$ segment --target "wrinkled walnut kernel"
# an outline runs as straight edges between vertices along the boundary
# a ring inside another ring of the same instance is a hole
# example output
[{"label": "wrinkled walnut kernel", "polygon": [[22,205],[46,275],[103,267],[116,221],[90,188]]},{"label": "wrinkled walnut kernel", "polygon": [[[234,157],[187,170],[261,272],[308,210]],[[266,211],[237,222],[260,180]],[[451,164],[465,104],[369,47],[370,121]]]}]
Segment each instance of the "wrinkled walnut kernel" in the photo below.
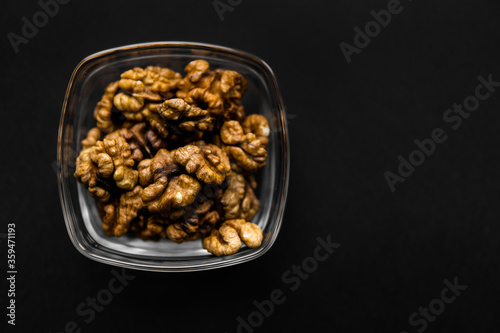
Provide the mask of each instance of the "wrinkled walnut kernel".
[{"label": "wrinkled walnut kernel", "polygon": [[74,175],[80,183],[84,184],[89,191],[92,197],[96,198],[103,202],[107,201],[110,197],[109,189],[111,185],[110,177],[112,176],[114,169],[112,158],[101,149],[95,146],[82,150],[76,162],[76,169]]},{"label": "wrinkled walnut kernel", "polygon": [[239,218],[241,215],[241,203],[243,200],[245,193],[246,182],[243,176],[235,172],[227,177],[227,189],[225,190],[221,200],[225,214],[225,218],[230,219]]},{"label": "wrinkled walnut kernel", "polygon": [[195,173],[197,178],[205,183],[216,184],[221,184],[224,180],[227,174],[230,173],[230,165],[227,155],[218,147],[212,144],[204,146],[187,145],[176,150],[174,157],[175,161],[185,167],[188,173]]},{"label": "wrinkled walnut kernel", "polygon": [[178,82],[178,86],[179,90],[177,91],[176,96],[180,98],[185,98],[190,90],[195,88],[199,88],[206,89],[210,87],[214,79],[214,74],[209,70],[210,66],[207,61],[203,60],[194,60],[185,67],[186,77],[182,79]]},{"label": "wrinkled walnut kernel", "polygon": [[121,111],[133,112],[134,113],[139,111],[143,108],[144,104],[144,100],[143,98],[131,96],[127,94],[123,93],[120,93],[115,96],[114,95],[113,103],[116,108]]},{"label": "wrinkled walnut kernel", "polygon": [[223,143],[227,145],[224,149],[229,157],[233,158],[239,166],[248,171],[253,172],[260,168],[264,167],[267,159],[267,152],[265,149],[265,145],[258,139],[254,133],[250,133],[243,135],[244,131],[238,121],[226,121],[221,128],[220,136]]},{"label": "wrinkled walnut kernel", "polygon": [[263,238],[263,233],[261,229],[255,224],[250,222],[247,222],[243,219],[235,219],[231,220],[228,220],[224,223],[234,228],[237,232],[242,241],[250,248],[254,248],[260,246],[262,242]]},{"label": "wrinkled walnut kernel", "polygon": [[101,134],[101,132],[96,126],[88,131],[86,139],[82,140],[81,144],[82,146],[82,150],[85,149],[89,148],[95,145],[98,140],[100,140]]},{"label": "wrinkled walnut kernel", "polygon": [[228,255],[235,254],[240,249],[242,240],[249,248],[254,248],[261,245],[263,238],[262,230],[256,225],[241,219],[235,219],[231,220],[228,220],[222,224],[219,230],[212,230],[211,234],[203,239],[203,247],[209,252],[217,256]]},{"label": "wrinkled walnut kernel", "polygon": [[102,141],[97,142],[97,146],[101,148],[112,158],[114,169],[113,178],[119,188],[126,190],[130,190],[134,188],[137,183],[138,177],[138,172],[132,168],[135,163],[131,156],[131,152],[130,147],[123,137],[119,137],[113,140],[105,139]]},{"label": "wrinkled walnut kernel", "polygon": [[128,231],[130,223],[133,219],[135,219],[139,211],[144,206],[141,197],[142,191],[142,187],[138,185],[133,190],[122,193],[117,204],[109,203],[104,205],[103,210],[105,214],[102,216],[103,222],[103,229],[108,236],[120,237]]},{"label": "wrinkled walnut kernel", "polygon": [[159,110],[160,113],[171,127],[176,127],[181,130],[189,132],[198,131],[203,132],[212,130],[213,124],[208,112],[198,107],[190,105],[182,99],[178,98],[175,98],[164,101]]},{"label": "wrinkled walnut kernel", "polygon": [[121,79],[118,84],[121,89],[131,93],[133,97],[142,98],[153,101],[162,101],[164,96],[168,96],[167,93],[176,88],[181,78],[180,74],[166,68],[163,68],[150,66],[145,69],[139,68],[138,67],[121,74]]},{"label": "wrinkled walnut kernel", "polygon": [[232,227],[224,223],[218,230],[212,230],[211,234],[203,239],[203,248],[209,252],[217,256],[230,255],[237,253],[241,247],[241,240],[236,230]]},{"label": "wrinkled walnut kernel", "polygon": [[206,108],[209,114],[213,115],[217,115],[221,114],[224,110],[223,103],[222,99],[218,96],[211,93],[205,89],[199,88],[195,88],[188,92],[185,98],[185,101],[190,104],[201,107]]},{"label": "wrinkled walnut kernel", "polygon": [[113,82],[107,86],[103,95],[101,99],[94,110],[94,118],[97,124],[97,128],[106,133],[112,132],[114,126],[111,118],[112,116],[112,112],[113,100],[116,93],[118,89],[118,82]]},{"label": "wrinkled walnut kernel", "polygon": [[264,116],[257,114],[252,114],[247,116],[242,123],[242,127],[245,134],[251,133],[255,134],[256,138],[260,140],[264,148],[268,145],[270,130],[269,125],[267,120]]},{"label": "wrinkled walnut kernel", "polygon": [[243,176],[235,172],[227,177],[227,188],[224,192],[220,201],[224,210],[226,219],[244,219],[249,221],[254,217],[258,210],[260,202],[256,197],[252,188],[251,184],[247,182]]},{"label": "wrinkled walnut kernel", "polygon": [[183,174],[175,177],[168,181],[167,177],[161,177],[158,179],[151,185],[144,189],[142,199],[151,213],[159,213],[163,215],[167,214],[171,208],[175,208],[185,206],[192,204],[196,196],[201,189],[201,185],[194,179],[187,175]]}]

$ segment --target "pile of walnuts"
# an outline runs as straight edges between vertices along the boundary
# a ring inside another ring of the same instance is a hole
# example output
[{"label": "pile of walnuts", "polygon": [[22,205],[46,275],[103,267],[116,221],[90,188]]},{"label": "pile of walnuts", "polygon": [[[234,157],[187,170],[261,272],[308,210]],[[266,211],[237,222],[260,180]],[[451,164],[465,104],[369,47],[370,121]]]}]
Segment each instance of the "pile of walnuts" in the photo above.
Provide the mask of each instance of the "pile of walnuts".
[{"label": "pile of walnuts", "polygon": [[82,150],[77,158],[75,176],[98,201],[98,210],[103,222],[103,229],[108,236],[120,237],[130,230],[143,240],[156,240],[166,238],[178,243],[202,238],[203,248],[217,256],[235,254],[243,244],[252,248],[260,246],[263,238],[262,230],[250,221],[256,213],[260,203],[254,192],[257,186],[254,173],[266,165],[269,124],[264,116],[256,114],[246,116],[241,99],[247,87],[245,78],[236,71],[220,69],[211,70],[208,61],[194,60],[185,67],[186,77],[170,69],[158,67],[135,68],[122,73],[120,80],[109,84],[93,112],[97,127],[90,129],[82,143]]}]

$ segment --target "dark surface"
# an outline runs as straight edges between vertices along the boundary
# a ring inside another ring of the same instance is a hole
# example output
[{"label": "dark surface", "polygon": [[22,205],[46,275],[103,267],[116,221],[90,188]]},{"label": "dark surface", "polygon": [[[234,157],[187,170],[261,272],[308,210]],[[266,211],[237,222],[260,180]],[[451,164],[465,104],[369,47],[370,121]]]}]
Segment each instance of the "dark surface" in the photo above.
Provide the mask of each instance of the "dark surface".
[{"label": "dark surface", "polygon": [[[442,118],[446,110],[474,93],[480,75],[500,81],[500,4],[494,1],[401,1],[404,8],[348,65],[338,45],[343,41],[353,45],[354,26],[362,26],[372,19],[369,11],[387,8],[387,1],[306,1],[294,2],[242,1],[221,23],[211,1],[83,1],[64,4],[44,28],[15,54],[7,38],[8,32],[21,33],[23,15],[29,18],[41,9],[34,0],[5,2],[1,14],[2,48],[2,168],[1,233],[7,233],[6,223],[17,223],[16,327],[5,324],[6,284],[1,291],[3,326],[15,332],[63,332],[68,321],[75,321],[83,332],[237,332],[238,316],[245,318],[257,308],[251,302],[267,300],[274,289],[282,290],[286,299],[254,332],[417,332],[423,325],[411,326],[408,317],[441,295],[445,279],[469,286],[426,328],[426,332],[492,332],[498,329],[499,228],[499,155],[500,87],[455,131]],[[196,273],[172,274],[126,271],[137,277],[89,323],[75,312],[79,304],[108,286],[114,268],[85,258],[71,245],[61,211],[54,165],[60,111],[69,77],[80,60],[95,52],[117,46],[159,40],[207,42],[252,52],[266,61],[275,70],[289,115],[291,158],[291,178],[284,223],[276,243],[266,255],[251,262],[219,270]],[[448,139],[392,193],[384,178],[384,171],[397,172],[399,154],[407,157],[416,147],[413,140],[428,138],[435,128],[443,128]],[[282,275],[314,253],[319,235],[342,245],[293,291]],[[5,275],[6,241],[1,238],[1,269]]]}]

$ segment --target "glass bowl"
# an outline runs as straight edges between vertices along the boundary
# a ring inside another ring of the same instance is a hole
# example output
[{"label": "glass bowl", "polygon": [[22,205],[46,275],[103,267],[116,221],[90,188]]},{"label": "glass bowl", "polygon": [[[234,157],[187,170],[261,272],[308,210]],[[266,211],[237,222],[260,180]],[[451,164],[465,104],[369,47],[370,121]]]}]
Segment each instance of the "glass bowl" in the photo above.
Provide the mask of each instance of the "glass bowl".
[{"label": "glass bowl", "polygon": [[[68,84],[61,115],[58,139],[58,179],[61,204],[69,236],[77,250],[87,257],[103,263],[134,269],[165,272],[194,271],[218,268],[241,263],[257,258],[267,252],[273,244],[279,232],[283,217],[288,186],[289,164],[289,148],[285,112],[275,76],[269,66],[256,56],[238,50],[207,44],[180,42],[156,42],[125,46],[96,53],[81,61],[75,69]],[[239,252],[231,256],[216,257],[202,248],[201,240],[186,242],[179,244],[163,239],[157,242],[143,240],[127,234],[119,238],[107,236],[102,229],[102,221],[97,212],[96,200],[92,198],[82,184],[78,183],[74,176],[76,159],[81,149],[81,142],[90,128],[94,127],[93,110],[108,83],[117,80],[122,72],[135,67],[146,67],[150,65],[172,68],[183,75],[186,64],[195,59],[203,59],[209,62],[212,68],[223,68],[237,71],[243,75],[249,84],[242,101],[247,114],[258,113],[263,115],[269,120],[270,130],[267,165],[257,173],[259,186],[255,192],[261,203],[258,214],[251,220],[263,230],[264,236],[261,246],[249,249],[243,245]]]}]

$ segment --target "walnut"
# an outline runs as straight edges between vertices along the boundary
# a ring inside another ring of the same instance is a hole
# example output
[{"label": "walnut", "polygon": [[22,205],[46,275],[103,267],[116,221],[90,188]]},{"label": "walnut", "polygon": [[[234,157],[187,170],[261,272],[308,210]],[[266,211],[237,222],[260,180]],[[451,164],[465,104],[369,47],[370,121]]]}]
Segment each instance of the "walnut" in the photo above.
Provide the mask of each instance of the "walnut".
[{"label": "walnut", "polygon": [[209,114],[214,115],[218,115],[224,112],[224,108],[222,99],[218,96],[209,92],[207,89],[198,88],[194,88],[188,92],[185,98],[185,102],[201,107],[206,108]]},{"label": "walnut", "polygon": [[104,214],[102,217],[103,221],[103,229],[109,236],[120,237],[128,231],[130,223],[137,215],[144,205],[141,198],[143,188],[141,186],[137,185],[133,190],[124,192],[120,196],[118,203],[111,203],[105,204],[103,208]]},{"label": "walnut", "polygon": [[226,219],[244,219],[249,221],[254,217],[258,210],[260,202],[256,197],[250,183],[246,181],[243,176],[235,172],[227,177],[227,188],[224,192],[220,201],[224,209]]},{"label": "walnut", "polygon": [[166,218],[156,214],[147,216],[143,214],[141,214],[130,224],[130,228],[137,236],[143,240],[151,240],[156,241],[162,238],[166,238],[167,236],[166,230],[168,225],[171,222]]},{"label": "walnut", "polygon": [[148,66],[146,69],[147,74],[143,81],[147,87],[153,91],[158,92],[165,96],[165,92],[166,93],[177,88],[177,84],[182,78],[181,74],[174,71],[168,68],[164,68],[156,66]]},{"label": "walnut", "polygon": [[182,99],[178,98],[175,98],[164,101],[159,110],[160,113],[164,118],[170,128],[189,132],[198,131],[198,132],[211,131],[213,127],[212,120],[209,115],[208,111],[195,106],[192,106]]},{"label": "walnut", "polygon": [[205,89],[210,87],[214,79],[214,74],[209,70],[210,66],[208,62],[204,60],[194,60],[185,67],[186,77],[182,79],[178,82],[178,86],[179,90],[177,91],[176,96],[180,98],[185,98],[188,92],[194,88],[201,88]]},{"label": "walnut", "polygon": [[196,180],[189,176],[182,173],[180,176],[175,176],[169,182],[167,177],[159,177],[155,182],[144,189],[142,199],[151,213],[159,213],[163,215],[167,214],[171,208],[175,208],[185,206],[192,204],[201,188],[201,185]]},{"label": "walnut", "polygon": [[221,128],[220,136],[223,143],[228,145],[224,148],[228,156],[232,157],[237,163],[241,167],[245,170],[252,172],[255,172],[256,170],[265,166],[267,157],[267,152],[263,143],[256,137],[254,133],[250,133],[243,135],[244,131],[238,121],[226,121]]},{"label": "walnut", "polygon": [[123,93],[120,93],[115,96],[114,95],[113,103],[116,108],[121,111],[125,111],[135,113],[139,111],[143,108],[144,104],[144,100],[143,98],[131,96],[127,94]]},{"label": "walnut", "polygon": [[251,185],[248,181],[245,188],[245,194],[243,199],[241,203],[240,212],[239,218],[244,219],[247,221],[251,221],[259,209],[260,203],[253,190]]},{"label": "walnut", "polygon": [[245,134],[251,133],[255,134],[256,138],[260,140],[264,148],[268,145],[270,130],[269,125],[267,120],[264,116],[257,114],[252,114],[247,116],[242,123],[242,127]]},{"label": "walnut", "polygon": [[138,172],[132,169],[134,161],[131,157],[131,152],[130,147],[123,138],[118,137],[115,139],[105,139],[102,141],[97,141],[93,147],[83,150],[77,160],[77,167],[75,173],[75,177],[81,182],[86,185],[93,196],[105,201],[109,198],[109,193],[102,187],[98,185],[103,183],[103,179],[110,178],[111,175],[119,188],[126,190],[133,189],[137,182]]},{"label": "walnut", "polygon": [[230,219],[239,218],[241,214],[241,203],[243,200],[245,194],[246,182],[243,176],[233,171],[227,178],[227,189],[225,190],[221,200],[225,214],[225,218]]},{"label": "walnut", "polygon": [[236,101],[232,101],[229,103],[225,103],[225,110],[224,119],[227,120],[236,120],[240,122],[244,120],[245,116],[246,116],[244,107],[243,106],[239,100],[234,100]]},{"label": "walnut", "polygon": [[201,228],[206,233],[207,231],[212,229],[215,224],[219,219],[218,212],[212,212],[207,214],[214,203],[211,199],[200,203],[196,201],[194,204],[182,208],[170,215],[170,219],[180,220],[174,222],[168,226],[167,231],[168,238],[173,241],[179,243],[189,240],[197,239],[200,235]]},{"label": "walnut", "polygon": [[[124,107],[121,114],[123,115],[128,122],[141,122],[145,120],[149,117],[151,112],[156,113],[157,113],[157,110],[158,106],[162,103],[145,103],[142,108],[141,108],[137,111],[126,111]],[[126,127],[127,123],[123,123],[122,127]]]},{"label": "walnut", "polygon": [[202,244],[204,249],[206,249],[208,252],[217,256],[230,255],[237,253],[241,247],[241,240],[236,230],[232,227],[224,223],[218,230],[214,229],[209,236],[205,237]]},{"label": "walnut", "polygon": [[104,132],[108,133],[112,131],[114,126],[111,118],[112,114],[113,99],[118,89],[118,82],[113,82],[107,86],[103,95],[101,99],[94,110],[94,118],[97,123],[97,128]]},{"label": "walnut", "polygon": [[232,220],[228,220],[222,224],[219,230],[212,230],[211,234],[203,239],[203,247],[209,252],[217,256],[236,254],[241,247],[241,241],[243,241],[248,247],[253,248],[260,246],[263,239],[263,234],[261,229],[256,225],[241,219],[234,219]]},{"label": "walnut", "polygon": [[239,73],[231,70],[227,70],[222,73],[220,81],[220,87],[223,97],[227,100],[241,100],[247,88],[247,83],[243,76]]},{"label": "walnut", "polygon": [[122,128],[113,132],[109,134],[104,137],[106,139],[117,139],[119,136],[125,139],[129,145],[132,153],[131,157],[135,161],[140,161],[144,159],[144,151],[151,157],[151,153],[147,145],[145,138],[141,134],[141,130],[145,127],[146,123],[138,123],[128,129],[126,128]]},{"label": "walnut", "polygon": [[195,173],[198,179],[206,183],[215,184],[219,185],[225,180],[226,175],[230,173],[230,166],[228,158],[222,149],[212,144],[203,146],[187,145],[176,150],[174,156],[174,160],[185,167],[188,173]]},{"label": "walnut", "polygon": [[113,178],[119,188],[126,190],[130,190],[134,188],[137,183],[138,177],[138,172],[132,168],[134,165],[134,161],[131,156],[131,152],[130,147],[123,137],[119,137],[115,139],[104,139],[104,141],[98,141],[96,146],[111,157],[113,162],[114,168]]},{"label": "walnut", "polygon": [[104,202],[110,199],[110,194],[109,189],[111,185],[110,179],[113,174],[114,169],[112,157],[105,153],[103,148],[101,147],[95,146],[82,150],[76,161],[76,169],[74,175],[80,183],[84,184],[89,191],[90,195]]},{"label": "walnut", "polygon": [[177,87],[177,83],[181,80],[181,75],[169,69],[165,68],[149,66],[145,69],[139,68],[138,67],[121,74],[121,79],[118,84],[121,89],[131,93],[133,97],[142,98],[153,101],[162,101],[166,95],[167,97],[169,92]]},{"label": "walnut", "polygon": [[220,138],[222,142],[228,145],[236,145],[242,143],[245,139],[245,134],[243,129],[239,122],[234,120],[232,121],[227,121],[222,125],[220,133]]},{"label": "walnut", "polygon": [[163,148],[167,148],[167,142],[155,132],[152,128],[148,128],[145,132],[144,134],[146,139],[150,144],[155,151],[157,151]]},{"label": "walnut", "polygon": [[143,119],[148,122],[151,128],[162,138],[167,138],[169,131],[167,125],[162,117],[158,112],[158,108],[159,108],[161,104],[149,104],[140,111],[142,116],[141,121]]},{"label": "walnut", "polygon": [[137,169],[139,173],[139,181],[141,185],[145,187],[155,182],[162,177],[169,177],[173,174],[177,174],[180,170],[179,166],[175,163],[171,152],[170,152],[165,149],[160,149],[152,159],[145,159],[141,161],[138,165]]},{"label": "walnut", "polygon": [[95,145],[98,140],[99,140],[101,136],[101,132],[96,126],[88,131],[86,139],[82,140],[81,145],[82,145],[82,149],[86,149],[91,147]]},{"label": "walnut", "polygon": [[262,242],[263,238],[263,233],[261,229],[255,223],[248,222],[243,219],[235,219],[231,220],[228,220],[224,223],[234,228],[237,232],[243,242],[250,248],[254,248],[260,246]]},{"label": "walnut", "polygon": [[158,136],[155,131],[148,127],[145,122],[134,123],[130,128],[122,128],[105,136],[105,138],[112,139],[119,137],[125,138],[131,149],[133,159],[138,162],[143,160],[145,156],[152,157],[154,153],[158,150],[166,147],[166,141]]}]

